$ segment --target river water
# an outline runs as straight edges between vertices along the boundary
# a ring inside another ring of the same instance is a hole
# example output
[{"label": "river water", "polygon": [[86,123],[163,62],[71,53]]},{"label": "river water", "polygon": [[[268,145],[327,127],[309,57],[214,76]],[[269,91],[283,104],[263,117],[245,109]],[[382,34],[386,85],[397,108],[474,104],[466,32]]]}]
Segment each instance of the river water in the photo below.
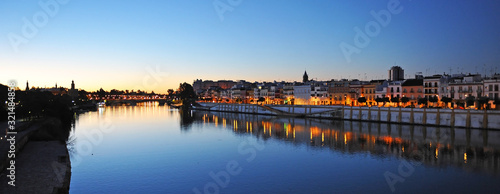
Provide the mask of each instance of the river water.
[{"label": "river water", "polygon": [[375,123],[293,118],[216,112],[182,111],[153,103],[146,103],[135,106],[115,106],[101,108],[97,111],[85,113],[78,116],[70,136],[68,147],[70,151],[72,166],[70,193],[362,193],[484,193],[500,192],[500,131],[473,130]]}]

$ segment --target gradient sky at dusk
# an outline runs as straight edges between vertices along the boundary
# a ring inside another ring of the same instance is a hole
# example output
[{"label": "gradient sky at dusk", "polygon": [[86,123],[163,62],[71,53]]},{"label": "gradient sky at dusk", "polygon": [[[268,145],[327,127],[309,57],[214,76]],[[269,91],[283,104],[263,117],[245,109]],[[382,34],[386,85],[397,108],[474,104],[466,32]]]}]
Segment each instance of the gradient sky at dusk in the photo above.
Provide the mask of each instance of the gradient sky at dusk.
[{"label": "gradient sky at dusk", "polygon": [[[78,87],[90,91],[100,89],[139,89],[148,91],[163,92],[170,88],[177,88],[180,82],[191,82],[197,78],[214,80],[225,79],[255,81],[299,81],[306,68],[310,78],[325,80],[345,78],[376,79],[385,79],[389,68],[394,65],[402,66],[408,77],[412,77],[417,71],[425,74],[444,73],[471,72],[490,73],[500,66],[500,0],[473,1],[465,0],[454,1],[400,0],[401,13],[392,16],[390,23],[381,30],[359,54],[352,54],[350,64],[346,59],[339,46],[342,41],[354,46],[355,26],[364,30],[367,23],[375,20],[369,11],[386,10],[389,0],[379,1],[361,0],[339,1],[315,0],[242,0],[239,5],[232,5],[225,0],[220,1],[233,9],[223,14],[223,21],[218,15],[212,0],[118,1],[74,0],[59,6],[53,17],[48,15],[48,22],[37,27],[38,31],[33,37],[25,37],[21,31],[25,23],[24,18],[33,23],[33,17],[44,11],[38,2],[55,2],[55,0],[5,0],[0,2],[0,83],[6,84],[7,80],[16,79],[22,89],[28,79],[31,86],[52,86],[57,82],[59,86],[69,87],[72,79]],[[16,52],[11,42],[12,34],[26,38],[27,42],[19,45]]]}]

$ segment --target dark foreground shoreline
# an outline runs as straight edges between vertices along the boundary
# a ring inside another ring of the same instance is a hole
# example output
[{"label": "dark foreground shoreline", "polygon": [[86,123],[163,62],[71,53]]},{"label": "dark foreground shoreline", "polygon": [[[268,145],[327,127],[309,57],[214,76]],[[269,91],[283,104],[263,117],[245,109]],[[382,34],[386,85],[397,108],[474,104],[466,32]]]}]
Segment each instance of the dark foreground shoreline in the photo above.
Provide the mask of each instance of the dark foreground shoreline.
[{"label": "dark foreground shoreline", "polygon": [[47,132],[47,128],[56,129],[62,129],[61,120],[54,118],[49,118],[42,121],[37,121],[24,125],[30,125],[16,134],[15,170],[15,187],[8,184],[12,179],[6,175],[11,175],[11,170],[7,170],[10,166],[11,158],[7,154],[10,149],[10,143],[4,139],[0,143],[0,165],[2,169],[0,176],[0,193],[68,193],[71,176],[71,166],[69,154],[65,141],[56,138],[51,132]]}]

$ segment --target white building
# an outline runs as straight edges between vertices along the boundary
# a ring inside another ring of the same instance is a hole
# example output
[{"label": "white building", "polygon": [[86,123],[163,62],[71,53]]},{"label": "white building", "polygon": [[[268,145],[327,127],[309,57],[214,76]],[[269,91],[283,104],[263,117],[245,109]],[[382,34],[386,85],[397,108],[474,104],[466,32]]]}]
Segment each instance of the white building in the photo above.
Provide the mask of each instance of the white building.
[{"label": "white building", "polygon": [[401,98],[403,90],[402,89],[402,85],[403,81],[392,81],[388,83],[387,92],[388,97],[393,98]]},{"label": "white building", "polygon": [[468,75],[470,76],[465,76],[462,78],[455,78],[451,80],[448,84],[448,94],[450,98],[452,98],[455,103],[465,103],[465,99],[468,97],[472,96],[476,99],[480,97],[484,96],[484,86],[482,81],[480,75]]},{"label": "white building", "polygon": [[484,80],[483,82],[484,86],[484,95],[488,97],[490,100],[491,101],[500,99],[500,74],[496,74],[493,78],[489,78]]},{"label": "white building", "polygon": [[310,103],[311,95],[311,85],[307,84],[303,85],[294,85],[293,87],[294,99],[294,104],[300,105],[303,104],[308,104]]}]

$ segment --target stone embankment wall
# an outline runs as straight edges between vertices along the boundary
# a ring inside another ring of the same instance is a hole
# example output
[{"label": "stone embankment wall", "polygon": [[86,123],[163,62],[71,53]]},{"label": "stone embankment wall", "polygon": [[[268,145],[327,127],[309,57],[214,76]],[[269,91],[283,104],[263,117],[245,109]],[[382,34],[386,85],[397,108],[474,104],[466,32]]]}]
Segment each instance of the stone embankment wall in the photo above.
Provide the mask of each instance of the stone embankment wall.
[{"label": "stone embankment wall", "polygon": [[320,118],[368,121],[394,123],[455,127],[472,128],[495,129],[500,130],[500,111],[496,110],[478,110],[438,109],[411,108],[377,107],[362,107],[340,106],[295,105],[265,105],[265,106],[250,104],[207,103],[200,103],[201,107],[194,107],[198,109],[214,111],[260,114],[283,116],[307,117]]}]

